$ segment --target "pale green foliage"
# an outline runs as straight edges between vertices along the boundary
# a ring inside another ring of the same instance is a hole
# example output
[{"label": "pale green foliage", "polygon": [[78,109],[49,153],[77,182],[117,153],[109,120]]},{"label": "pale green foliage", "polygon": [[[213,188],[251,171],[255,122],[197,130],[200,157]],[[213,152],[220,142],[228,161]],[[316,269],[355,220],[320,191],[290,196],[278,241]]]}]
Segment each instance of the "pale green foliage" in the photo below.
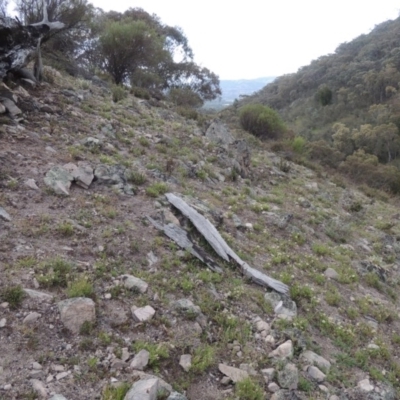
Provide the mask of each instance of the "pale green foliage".
[{"label": "pale green foliage", "polygon": [[241,126],[247,131],[257,136],[265,138],[277,138],[283,135],[286,130],[286,128],[278,113],[270,108],[259,104],[250,104],[252,105],[247,105],[241,108],[239,113]]}]

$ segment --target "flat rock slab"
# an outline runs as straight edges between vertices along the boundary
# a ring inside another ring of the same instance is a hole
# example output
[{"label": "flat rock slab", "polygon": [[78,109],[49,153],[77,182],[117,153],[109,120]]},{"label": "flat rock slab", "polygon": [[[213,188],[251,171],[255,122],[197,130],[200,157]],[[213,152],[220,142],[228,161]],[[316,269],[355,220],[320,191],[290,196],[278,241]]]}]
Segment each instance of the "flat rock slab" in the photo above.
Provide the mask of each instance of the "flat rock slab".
[{"label": "flat rock slab", "polygon": [[298,375],[298,371],[297,367],[293,364],[289,363],[278,373],[278,382],[280,386],[280,387],[291,390],[296,390],[298,386],[299,377]]},{"label": "flat rock slab", "polygon": [[85,163],[79,162],[78,166],[72,163],[65,164],[63,167],[66,170],[72,175],[77,185],[83,187],[84,189],[88,189],[94,178],[94,174],[93,169],[90,165]]},{"label": "flat rock slab", "polygon": [[67,400],[67,397],[66,399],[63,395],[57,394],[53,395],[49,400]]},{"label": "flat rock slab", "polygon": [[297,307],[296,303],[289,298],[278,293],[270,292],[265,294],[264,299],[271,304],[275,311],[275,314],[280,315],[284,315],[291,318],[297,316]]},{"label": "flat rock slab", "polygon": [[308,375],[314,380],[319,383],[321,383],[325,380],[326,376],[325,374],[316,367],[314,366],[310,366],[307,370]]},{"label": "flat rock slab", "polygon": [[201,311],[200,307],[194,304],[191,300],[187,299],[181,299],[176,301],[172,303],[173,308],[179,312],[181,312],[187,314],[187,313],[195,315],[200,315]]},{"label": "flat rock slab", "polygon": [[58,303],[58,306],[60,313],[61,320],[67,329],[76,334],[79,333],[81,326],[86,322],[95,322],[96,317],[95,308],[95,304],[93,300],[88,298],[79,297],[65,300]]},{"label": "flat rock slab", "polygon": [[305,360],[311,364],[314,365],[314,364],[327,370],[329,370],[331,366],[331,364],[329,361],[315,353],[311,351],[307,350],[301,354],[300,358]]},{"label": "flat rock slab", "polygon": [[42,315],[36,312],[31,312],[33,313],[30,313],[24,318],[23,323],[24,324],[26,325],[33,324],[39,319],[40,319],[41,316]]},{"label": "flat rock slab", "polygon": [[23,291],[31,298],[40,301],[46,302],[50,302],[53,300],[53,296],[49,294],[34,290],[30,289],[25,289],[24,287]]},{"label": "flat rock slab", "polygon": [[125,287],[132,290],[136,290],[140,292],[140,293],[144,293],[146,292],[148,288],[148,284],[144,281],[131,275],[123,275],[120,277]]},{"label": "flat rock slab", "polygon": [[141,380],[134,383],[131,388],[125,396],[124,400],[157,400],[157,394],[159,387],[159,381],[156,377],[151,379]]},{"label": "flat rock slab", "polygon": [[185,372],[189,372],[190,369],[192,364],[191,362],[192,356],[189,354],[183,354],[185,355],[181,355],[180,359],[179,364],[183,369]]},{"label": "flat rock slab", "polygon": [[276,349],[269,354],[269,357],[272,358],[282,359],[291,358],[293,357],[294,350],[292,341],[290,340],[289,340],[282,344]]},{"label": "flat rock slab", "polygon": [[72,175],[66,170],[60,166],[55,166],[48,171],[44,179],[45,184],[54,190],[56,194],[65,195],[69,196],[69,191],[71,183],[74,179]]},{"label": "flat rock slab", "polygon": [[2,220],[9,222],[11,221],[11,217],[10,216],[6,211],[4,208],[0,207],[0,219],[4,219]]},{"label": "flat rock slab", "polygon": [[221,373],[222,373],[228,377],[235,383],[243,380],[244,379],[249,377],[248,371],[244,371],[240,369],[223,364],[219,364],[219,369]]},{"label": "flat rock slab", "polygon": [[155,313],[155,311],[151,306],[147,305],[147,306],[140,308],[135,308],[137,309],[132,308],[132,312],[133,318],[136,322],[144,322],[148,321],[152,319]]},{"label": "flat rock slab", "polygon": [[150,353],[146,350],[142,348],[135,356],[132,361],[130,365],[131,368],[137,370],[142,370],[148,365]]}]

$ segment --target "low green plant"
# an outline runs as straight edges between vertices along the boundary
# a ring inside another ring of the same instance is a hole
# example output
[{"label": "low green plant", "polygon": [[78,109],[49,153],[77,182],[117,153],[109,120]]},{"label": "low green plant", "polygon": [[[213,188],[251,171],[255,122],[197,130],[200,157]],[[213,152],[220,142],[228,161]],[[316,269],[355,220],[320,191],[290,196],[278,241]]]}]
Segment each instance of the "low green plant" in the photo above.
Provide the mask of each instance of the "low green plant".
[{"label": "low green plant", "polygon": [[119,85],[114,85],[111,90],[112,92],[112,98],[115,103],[116,103],[122,100],[127,97],[127,93],[123,87]]},{"label": "low green plant", "polygon": [[57,227],[57,231],[64,236],[72,236],[74,232],[74,226],[69,222],[60,222]]},{"label": "low green plant", "polygon": [[8,302],[11,309],[15,309],[19,307],[22,303],[24,296],[25,298],[25,293],[23,290],[21,285],[18,285],[14,286],[8,286],[3,289],[0,293],[0,297],[4,302]]},{"label": "low green plant", "polygon": [[67,287],[68,283],[68,279],[72,271],[73,265],[69,262],[60,258],[55,258],[55,259],[47,261],[41,264],[39,268],[43,271],[43,275],[37,275],[36,277],[38,281],[42,286],[50,288],[51,287]]},{"label": "low green plant", "polygon": [[86,297],[93,298],[95,295],[94,288],[91,282],[90,283],[86,277],[83,277],[75,281],[70,284],[67,291],[68,297],[72,298],[77,297]]},{"label": "low green plant", "polygon": [[132,347],[135,352],[138,352],[143,349],[149,351],[149,366],[158,369],[160,361],[169,357],[169,349],[165,343],[151,343],[140,340],[133,343]]},{"label": "low green plant", "polygon": [[167,184],[163,182],[155,182],[147,187],[146,190],[146,194],[151,197],[157,197],[161,195],[166,193],[168,190],[169,189]]},{"label": "low green plant", "polygon": [[125,382],[122,383],[115,386],[110,385],[105,388],[102,394],[102,400],[124,400],[125,397],[129,390],[131,386],[131,385]]},{"label": "low green plant", "polygon": [[197,347],[193,355],[192,360],[191,371],[198,373],[203,373],[208,368],[212,366],[215,362],[215,350],[213,346],[207,345],[203,345],[198,347]]},{"label": "low green plant", "polygon": [[264,394],[264,390],[256,381],[249,377],[248,377],[236,383],[235,388],[235,394],[239,400],[265,400]]}]

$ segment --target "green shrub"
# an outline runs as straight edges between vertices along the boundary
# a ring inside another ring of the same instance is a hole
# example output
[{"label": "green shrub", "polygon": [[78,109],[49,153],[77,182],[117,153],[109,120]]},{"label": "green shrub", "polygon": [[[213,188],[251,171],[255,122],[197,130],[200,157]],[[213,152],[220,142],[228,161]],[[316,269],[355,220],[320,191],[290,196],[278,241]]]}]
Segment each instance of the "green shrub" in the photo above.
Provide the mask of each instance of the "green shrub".
[{"label": "green shrub", "polygon": [[307,140],[300,136],[296,136],[291,143],[291,146],[294,152],[300,155],[301,155],[305,154],[308,144]]},{"label": "green shrub", "polygon": [[25,295],[25,293],[20,285],[16,285],[18,286],[9,286],[3,289],[0,294],[0,299],[1,299],[6,302],[8,302],[11,309],[15,309],[19,307],[20,306]]},{"label": "green shrub", "polygon": [[112,96],[113,100],[115,103],[120,101],[127,97],[127,94],[125,90],[122,86],[118,85],[116,85],[112,87]]},{"label": "green shrub", "polygon": [[332,103],[332,100],[333,94],[331,89],[325,85],[322,85],[318,90],[315,96],[316,101],[322,105],[323,107]]},{"label": "green shrub", "polygon": [[131,88],[131,93],[136,97],[143,99],[149,100],[151,96],[150,95],[149,91],[146,89],[141,87],[137,87],[135,86]]},{"label": "green shrub", "polygon": [[261,386],[252,379],[250,378],[246,378],[236,383],[235,388],[235,393],[239,399],[244,400],[264,400],[264,392]]},{"label": "green shrub", "polygon": [[271,108],[258,104],[251,104],[245,106],[240,109],[239,117],[241,126],[247,131],[256,136],[273,139],[281,137],[286,132],[286,128],[278,113]]}]

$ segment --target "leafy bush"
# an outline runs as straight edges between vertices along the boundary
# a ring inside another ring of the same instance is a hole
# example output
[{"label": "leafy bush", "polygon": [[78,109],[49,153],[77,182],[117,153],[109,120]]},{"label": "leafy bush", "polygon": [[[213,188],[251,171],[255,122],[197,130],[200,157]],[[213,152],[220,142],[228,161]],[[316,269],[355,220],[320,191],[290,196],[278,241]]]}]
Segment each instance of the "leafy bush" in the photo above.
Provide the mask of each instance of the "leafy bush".
[{"label": "leafy bush", "polygon": [[321,165],[327,166],[333,168],[337,168],[342,161],[344,160],[345,156],[344,154],[335,148],[330,146],[325,140],[320,140],[313,142],[309,143],[309,157],[311,161],[318,160]]},{"label": "leafy bush", "polygon": [[126,92],[122,86],[118,85],[114,85],[112,88],[112,97],[114,102],[116,103],[122,100],[127,97],[127,96]]},{"label": "leafy bush", "polygon": [[322,105],[323,107],[332,103],[332,95],[333,97],[332,91],[330,88],[325,85],[321,87],[320,87],[317,92],[315,96],[316,101]]},{"label": "leafy bush", "polygon": [[18,286],[9,286],[3,289],[0,294],[0,299],[6,302],[8,302],[11,309],[15,309],[19,307],[20,306],[25,295],[25,293],[20,285],[16,285]]},{"label": "leafy bush", "polygon": [[184,87],[180,88],[172,88],[169,92],[169,97],[172,102],[178,106],[190,107],[197,108],[202,106],[203,102],[200,96],[188,87]]},{"label": "leafy bush", "polygon": [[362,150],[358,150],[351,155],[347,157],[345,161],[340,164],[339,170],[358,182],[359,183],[365,183],[373,188],[395,193],[400,193],[400,172],[395,166],[379,164],[376,156],[366,153]]},{"label": "leafy bush", "polygon": [[247,131],[256,136],[273,139],[281,137],[286,132],[286,128],[278,113],[271,108],[258,104],[251,104],[245,106],[240,109],[239,117],[241,126]]}]

